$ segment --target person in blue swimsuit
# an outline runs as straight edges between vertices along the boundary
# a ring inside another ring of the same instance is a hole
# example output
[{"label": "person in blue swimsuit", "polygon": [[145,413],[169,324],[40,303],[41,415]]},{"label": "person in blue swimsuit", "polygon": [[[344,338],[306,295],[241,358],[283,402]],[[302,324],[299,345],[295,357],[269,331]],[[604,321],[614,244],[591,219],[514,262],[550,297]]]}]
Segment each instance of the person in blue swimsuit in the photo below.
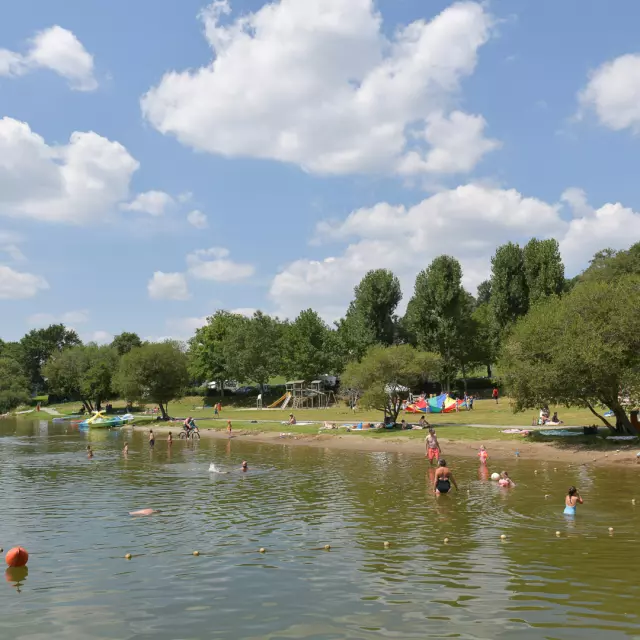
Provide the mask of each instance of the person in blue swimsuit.
[{"label": "person in blue swimsuit", "polygon": [[565,499],[565,504],[564,515],[576,515],[576,508],[577,504],[583,504],[583,500],[580,495],[577,489],[573,486],[571,486]]}]

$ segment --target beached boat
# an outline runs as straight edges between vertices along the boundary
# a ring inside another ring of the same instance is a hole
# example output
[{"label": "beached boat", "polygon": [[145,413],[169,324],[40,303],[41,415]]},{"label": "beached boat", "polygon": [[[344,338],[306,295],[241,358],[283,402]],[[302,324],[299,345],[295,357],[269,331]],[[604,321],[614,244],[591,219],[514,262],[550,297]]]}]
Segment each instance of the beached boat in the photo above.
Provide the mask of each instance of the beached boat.
[{"label": "beached boat", "polygon": [[102,412],[94,412],[94,416],[78,424],[80,427],[95,428],[109,428],[120,427],[133,422],[134,418],[133,414],[125,414],[121,416],[107,416]]}]

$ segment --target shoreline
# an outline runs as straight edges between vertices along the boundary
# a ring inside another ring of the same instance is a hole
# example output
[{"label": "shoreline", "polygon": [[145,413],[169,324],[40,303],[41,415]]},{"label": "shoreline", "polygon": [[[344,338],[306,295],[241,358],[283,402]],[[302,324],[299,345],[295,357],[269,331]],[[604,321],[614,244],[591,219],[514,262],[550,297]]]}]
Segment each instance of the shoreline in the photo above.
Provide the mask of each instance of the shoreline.
[{"label": "shoreline", "polygon": [[[635,466],[640,473],[640,466],[637,462],[635,449],[624,448],[608,453],[601,451],[594,451],[580,445],[560,448],[551,443],[539,442],[493,440],[489,437],[481,443],[474,441],[449,440],[445,437],[439,437],[444,456],[475,458],[480,444],[484,444],[489,452],[490,460],[511,460],[515,458],[515,452],[519,451],[521,459],[563,462],[599,466]],[[304,446],[315,448],[326,448],[350,451],[400,453],[424,457],[425,447],[423,439],[408,438],[401,436],[378,439],[358,434],[293,434],[289,437],[281,437],[280,433],[237,429],[232,436],[233,441],[254,442],[262,444]],[[170,431],[181,431],[178,427],[153,423],[149,425],[131,426],[132,431],[147,431],[151,428],[164,435]],[[226,431],[204,427],[200,429],[201,438],[229,439]]]}]

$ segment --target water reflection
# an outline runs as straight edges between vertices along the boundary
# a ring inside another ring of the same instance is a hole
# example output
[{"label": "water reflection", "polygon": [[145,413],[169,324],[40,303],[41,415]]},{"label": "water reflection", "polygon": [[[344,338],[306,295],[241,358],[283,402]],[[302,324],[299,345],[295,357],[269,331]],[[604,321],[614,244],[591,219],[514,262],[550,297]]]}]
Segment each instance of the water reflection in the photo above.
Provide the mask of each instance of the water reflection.
[{"label": "water reflection", "polygon": [[[637,486],[637,469],[597,469],[528,462],[520,458],[510,471],[517,488],[501,491],[487,474],[502,470],[494,463],[478,468],[477,460],[449,460],[462,490],[433,498],[433,473],[422,456],[349,452],[226,440],[176,441],[169,447],[163,434],[150,452],[148,434],[114,430],[81,432],[63,424],[49,424],[44,435],[39,421],[0,424],[0,541],[5,547],[21,544],[31,553],[29,579],[7,572],[2,595],[13,615],[0,617],[0,638],[195,638],[311,638],[315,640],[446,637],[492,638],[539,637],[624,638],[640,633],[637,535],[640,530],[640,511],[630,503]],[[570,483],[578,485],[586,503],[571,523],[562,516],[565,492]],[[129,512],[144,508],[161,509],[151,517],[131,518]],[[86,444],[95,450],[94,460],[86,460]],[[243,459],[249,462],[248,474],[238,472]],[[230,473],[208,473],[211,464]],[[128,456],[121,453],[126,440],[131,445]]]}]

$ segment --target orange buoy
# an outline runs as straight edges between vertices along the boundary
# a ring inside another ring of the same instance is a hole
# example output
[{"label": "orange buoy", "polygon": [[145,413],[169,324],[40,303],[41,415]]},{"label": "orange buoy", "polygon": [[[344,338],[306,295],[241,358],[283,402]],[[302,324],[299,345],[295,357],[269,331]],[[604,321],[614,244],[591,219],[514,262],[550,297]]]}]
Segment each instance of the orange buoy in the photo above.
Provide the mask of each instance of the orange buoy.
[{"label": "orange buoy", "polygon": [[23,567],[27,564],[29,556],[27,550],[21,547],[14,547],[7,552],[5,559],[7,565],[12,568]]}]

